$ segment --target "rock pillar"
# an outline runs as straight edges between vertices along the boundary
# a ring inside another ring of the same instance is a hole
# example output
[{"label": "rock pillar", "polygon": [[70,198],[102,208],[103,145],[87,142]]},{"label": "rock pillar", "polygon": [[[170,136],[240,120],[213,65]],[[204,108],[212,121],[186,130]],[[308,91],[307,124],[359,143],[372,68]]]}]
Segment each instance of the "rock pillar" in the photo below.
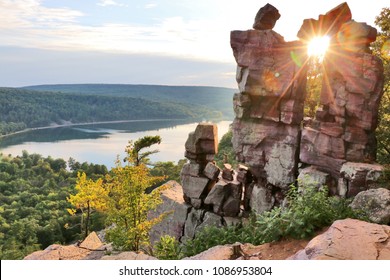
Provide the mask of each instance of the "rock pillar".
[{"label": "rock pillar", "polygon": [[[274,188],[285,189],[295,181],[298,163],[297,151],[299,147],[300,133],[300,125],[303,118],[303,106],[306,93],[306,70],[305,63],[307,58],[306,51],[301,42],[285,42],[282,36],[270,29],[259,30],[231,31],[231,45],[237,65],[237,80],[239,91],[234,97],[234,109],[236,117],[233,124],[233,146],[239,161],[248,165],[256,181],[255,193],[265,193],[265,191],[257,191],[256,187],[267,188],[274,194]],[[281,15],[273,12],[277,18]],[[268,25],[272,28],[273,24]]]}]

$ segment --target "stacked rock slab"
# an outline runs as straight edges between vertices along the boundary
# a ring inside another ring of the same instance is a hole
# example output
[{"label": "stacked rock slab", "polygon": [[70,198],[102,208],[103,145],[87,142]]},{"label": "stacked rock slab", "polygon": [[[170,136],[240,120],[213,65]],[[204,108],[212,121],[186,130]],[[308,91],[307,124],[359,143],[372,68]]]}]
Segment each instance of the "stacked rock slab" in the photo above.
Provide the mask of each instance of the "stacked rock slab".
[{"label": "stacked rock slab", "polygon": [[190,237],[194,234],[192,229],[197,227],[202,224],[205,219],[216,221],[215,214],[220,217],[235,217],[240,214],[242,193],[242,183],[236,180],[237,174],[228,163],[222,171],[213,162],[214,156],[217,152],[218,141],[216,125],[204,123],[199,124],[194,132],[190,133],[187,141],[185,145],[186,150],[185,155],[190,162],[185,164],[181,172],[181,177],[185,202],[196,208],[189,215],[188,223],[196,226],[190,226],[186,228]]},{"label": "stacked rock slab", "polygon": [[197,126],[195,131],[190,133],[185,145],[185,157],[191,162],[185,164],[181,172],[181,177],[185,201],[198,209],[203,205],[203,201],[212,187],[216,183],[216,179],[208,179],[210,178],[217,177],[219,173],[219,169],[215,169],[211,172],[209,166],[205,173],[209,176],[204,175],[205,167],[214,160],[214,156],[217,152],[218,145],[217,130],[217,126],[212,124],[202,123]]},{"label": "stacked rock slab", "polygon": [[[236,117],[233,124],[233,147],[239,161],[248,165],[256,183],[252,186],[254,196],[268,193],[266,201],[254,199],[266,204],[268,208],[273,206],[275,200],[270,193],[275,193],[275,189],[287,189],[289,185],[295,181],[298,163],[297,151],[299,147],[300,133],[300,124],[303,118],[303,105],[306,93],[306,70],[305,63],[307,54],[303,44],[299,42],[285,42],[282,36],[270,29],[275,24],[255,24],[261,22],[261,18],[256,17],[254,27],[264,27],[259,30],[231,31],[231,45],[237,65],[237,80],[239,92],[234,95],[234,109]],[[274,23],[280,16],[275,8],[267,3],[267,9],[262,8],[258,13],[267,19],[266,22],[271,22],[270,17],[274,16]],[[254,208],[264,209],[262,206]]]},{"label": "stacked rock slab", "polygon": [[[343,3],[326,14],[320,16],[318,20],[311,19],[310,33],[328,35],[331,39],[331,46],[323,61],[323,77],[319,108],[316,113],[315,118],[310,124],[303,129],[300,151],[300,160],[330,174],[335,181],[339,180],[338,194],[344,196],[354,196],[360,191],[367,189],[368,182],[353,183],[359,181],[349,178],[344,169],[348,169],[349,173],[359,173],[359,169],[365,169],[367,173],[378,171],[378,165],[366,163],[374,163],[376,151],[375,131],[378,121],[378,111],[379,103],[383,93],[383,67],[380,59],[369,53],[368,45],[376,39],[376,29],[364,23],[359,23],[351,20],[351,14],[347,4]],[[305,21],[297,36],[302,36],[308,33]],[[332,22],[336,22],[330,29],[329,24]],[[324,21],[328,24],[320,24]],[[349,171],[355,167],[355,171]]]}]

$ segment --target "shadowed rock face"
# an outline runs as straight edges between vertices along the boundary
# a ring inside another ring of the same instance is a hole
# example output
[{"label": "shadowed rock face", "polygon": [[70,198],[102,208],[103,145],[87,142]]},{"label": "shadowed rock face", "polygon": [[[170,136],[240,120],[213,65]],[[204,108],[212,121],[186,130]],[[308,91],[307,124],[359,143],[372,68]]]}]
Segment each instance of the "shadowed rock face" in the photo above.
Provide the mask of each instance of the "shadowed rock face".
[{"label": "shadowed rock face", "polygon": [[279,11],[273,6],[269,4],[266,4],[265,6],[260,9],[256,15],[254,25],[253,23],[253,28],[259,30],[263,30],[272,29],[275,25],[276,22],[280,17]]}]

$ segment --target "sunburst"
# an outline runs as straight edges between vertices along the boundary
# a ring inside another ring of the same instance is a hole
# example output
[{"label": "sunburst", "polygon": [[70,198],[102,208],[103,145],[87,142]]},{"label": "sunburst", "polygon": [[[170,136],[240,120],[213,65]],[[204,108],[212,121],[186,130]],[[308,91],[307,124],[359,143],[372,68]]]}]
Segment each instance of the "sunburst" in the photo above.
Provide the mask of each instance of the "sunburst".
[{"label": "sunburst", "polygon": [[327,36],[324,36],[320,37],[315,37],[309,42],[308,47],[308,55],[311,56],[316,56],[320,58],[323,58],[327,51],[329,46],[330,40],[331,39]]}]

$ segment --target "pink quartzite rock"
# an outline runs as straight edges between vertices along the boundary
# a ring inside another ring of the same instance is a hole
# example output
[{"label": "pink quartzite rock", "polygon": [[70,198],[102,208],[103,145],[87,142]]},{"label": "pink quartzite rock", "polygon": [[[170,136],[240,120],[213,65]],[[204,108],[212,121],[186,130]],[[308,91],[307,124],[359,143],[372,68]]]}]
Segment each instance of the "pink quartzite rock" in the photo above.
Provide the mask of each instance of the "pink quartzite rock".
[{"label": "pink quartzite rock", "polygon": [[[383,91],[383,67],[380,59],[370,54],[362,52],[347,52],[340,49],[328,53],[324,61],[324,78],[320,101],[322,107],[317,112],[315,121],[303,128],[300,153],[300,160],[305,163],[314,165],[331,174],[337,180],[342,164],[347,161],[358,162],[373,162],[376,154],[375,130],[378,123],[378,110]],[[367,189],[365,185],[360,185],[354,184],[345,195],[352,196],[361,190]]]},{"label": "pink quartzite rock", "polygon": [[375,186],[375,182],[379,179],[383,171],[383,167],[378,164],[371,164],[355,162],[347,162],[341,167],[340,172],[340,177],[338,185],[339,191],[340,196],[352,197],[358,194],[359,192],[367,190],[371,188],[371,186]]},{"label": "pink quartzite rock", "polygon": [[337,35],[337,39],[340,46],[345,49],[349,51],[358,52],[370,52],[369,48],[369,44],[376,40],[377,32],[375,28],[370,26],[365,23],[362,23],[351,20],[343,24],[340,29]]},{"label": "pink quartzite rock", "polygon": [[306,68],[304,63],[307,55],[299,42],[285,42],[282,36],[271,30],[231,31],[231,44],[237,64],[237,82],[240,93],[234,95],[234,108],[236,115],[233,125],[233,146],[239,161],[247,165],[256,179],[266,178],[270,184],[281,188],[285,188],[294,181],[297,163],[296,156],[299,140],[299,126],[303,118],[303,103],[306,93]]},{"label": "pink quartzite rock", "polygon": [[190,206],[184,202],[183,197],[183,190],[181,185],[175,181],[170,181],[164,184],[167,188],[161,192],[161,196],[162,202],[155,210],[148,213],[148,218],[150,219],[155,218],[164,213],[171,212],[168,216],[159,223],[153,226],[149,233],[151,243],[153,244],[158,241],[159,241],[161,236],[165,235],[169,235],[174,237],[179,241],[183,233],[184,227]]},{"label": "pink quartzite rock", "polygon": [[319,36],[325,36],[323,35],[333,36],[337,33],[342,25],[346,22],[351,21],[352,15],[348,5],[346,2],[344,2],[326,13],[325,15],[320,15],[318,20],[312,19],[305,19],[297,35],[298,38],[308,41],[314,37]]},{"label": "pink quartzite rock", "polygon": [[218,152],[218,142],[217,125],[206,123],[201,123],[196,127],[195,131],[190,133],[185,144],[185,157],[191,161],[184,165],[180,174],[183,191],[183,195],[186,202],[198,209],[202,207],[204,198],[206,197],[209,191],[216,182],[220,171],[216,165],[212,162],[216,153]]},{"label": "pink quartzite rock", "polygon": [[306,248],[300,251],[288,259],[297,260],[390,260],[390,226],[374,224],[352,219],[345,220],[339,220],[333,223],[331,227],[324,233],[316,237],[310,241]]},{"label": "pink quartzite rock", "polygon": [[286,188],[295,180],[294,176],[296,169],[296,152],[298,147],[299,135],[299,126],[287,125],[280,122],[277,123],[265,120],[235,119],[232,126],[233,132],[233,145],[239,160],[249,166],[251,172],[255,178],[266,178],[272,184],[282,188]]},{"label": "pink quartzite rock", "polygon": [[200,123],[197,127],[195,131],[190,133],[188,138],[185,144],[186,151],[190,153],[195,155],[202,154],[216,154],[218,151],[218,139],[217,126],[212,124]]},{"label": "pink quartzite rock", "polygon": [[275,25],[276,22],[280,17],[279,11],[273,6],[267,3],[265,6],[260,9],[256,15],[254,25],[253,23],[253,28],[259,30],[263,30],[272,29]]},{"label": "pink quartzite rock", "polygon": [[[99,238],[95,232],[91,232],[86,238],[80,245],[62,245],[54,244],[49,246],[45,249],[41,251],[37,251],[32,253],[24,258],[26,260],[80,260],[88,258],[96,250],[102,249],[104,245]],[[104,249],[98,252],[99,258],[104,255]]]},{"label": "pink quartzite rock", "polygon": [[204,175],[211,180],[215,181],[218,177],[220,173],[220,169],[213,163],[209,162],[206,166],[203,172],[203,176]]}]

